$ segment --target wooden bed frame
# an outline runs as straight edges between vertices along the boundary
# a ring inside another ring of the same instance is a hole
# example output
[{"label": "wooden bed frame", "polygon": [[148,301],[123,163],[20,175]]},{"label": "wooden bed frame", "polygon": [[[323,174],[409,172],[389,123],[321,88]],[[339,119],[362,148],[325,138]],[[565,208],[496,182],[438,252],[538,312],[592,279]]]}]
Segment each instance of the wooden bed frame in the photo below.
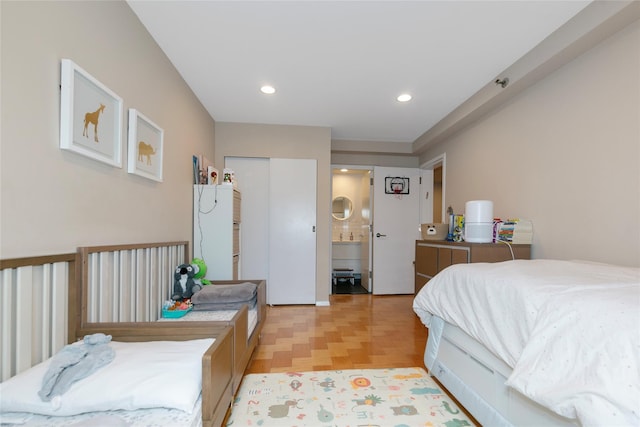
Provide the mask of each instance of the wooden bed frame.
[{"label": "wooden bed frame", "polygon": [[[52,356],[65,345],[80,339],[85,335],[100,332],[108,334],[118,341],[188,340],[202,338],[216,338],[215,342],[205,353],[202,360],[202,421],[204,426],[218,426],[222,424],[258,341],[266,316],[266,284],[264,280],[250,281],[258,284],[258,320],[253,332],[248,336],[248,309],[246,305],[229,321],[155,322],[160,316],[162,301],[168,298],[174,268],[188,259],[189,249],[187,241],[144,244],[80,247],[78,253],[0,260],[0,292],[5,302],[2,308],[0,327],[3,337],[0,343],[2,358],[2,381]],[[124,309],[112,301],[127,300]],[[247,281],[226,281],[225,284],[242,283]],[[130,283],[143,283],[142,290]],[[22,304],[10,303],[22,299]]]},{"label": "wooden bed frame", "polygon": [[[173,284],[173,271],[177,265],[189,262],[189,242],[184,241],[143,244],[134,244],[82,247],[78,248],[80,287],[77,297],[77,305],[80,309],[79,329],[85,332],[88,325],[127,322],[156,322],[161,316],[162,303],[169,298]],[[258,285],[258,296],[257,305],[258,315],[257,324],[250,335],[248,335],[248,309],[244,307],[229,321],[188,322],[190,327],[203,324],[233,327],[234,364],[233,393],[237,392],[244,372],[257,345],[266,317],[266,282],[262,280],[226,280],[222,281],[212,281],[210,286],[218,284],[236,284],[251,282]],[[124,307],[117,306],[125,299]]]}]

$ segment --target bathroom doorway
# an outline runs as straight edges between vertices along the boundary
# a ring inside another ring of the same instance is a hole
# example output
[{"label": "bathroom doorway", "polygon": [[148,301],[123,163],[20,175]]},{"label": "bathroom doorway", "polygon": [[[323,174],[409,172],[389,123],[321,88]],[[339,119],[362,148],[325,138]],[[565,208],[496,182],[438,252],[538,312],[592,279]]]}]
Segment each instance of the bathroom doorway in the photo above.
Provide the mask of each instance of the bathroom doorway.
[{"label": "bathroom doorway", "polygon": [[363,294],[370,293],[371,249],[371,172],[371,168],[343,167],[333,167],[332,172],[332,294]]},{"label": "bathroom doorway", "polygon": [[420,223],[445,223],[449,221],[445,211],[446,201],[445,195],[446,191],[446,154],[443,153],[438,156],[424,163],[420,167],[422,170],[423,195],[420,202]]}]

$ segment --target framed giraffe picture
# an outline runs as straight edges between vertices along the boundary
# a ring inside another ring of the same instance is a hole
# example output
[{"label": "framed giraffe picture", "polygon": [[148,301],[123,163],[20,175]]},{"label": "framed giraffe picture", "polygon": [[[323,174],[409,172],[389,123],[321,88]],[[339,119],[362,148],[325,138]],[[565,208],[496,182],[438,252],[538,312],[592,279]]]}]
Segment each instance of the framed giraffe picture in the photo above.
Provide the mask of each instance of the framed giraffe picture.
[{"label": "framed giraffe picture", "polygon": [[128,173],[135,174],[155,181],[162,182],[163,162],[163,130],[148,118],[135,109],[129,109],[128,120]]},{"label": "framed giraffe picture", "polygon": [[61,75],[60,148],[71,151],[118,168],[122,168],[122,137],[123,101],[120,97],[76,64],[71,59],[61,59]]}]

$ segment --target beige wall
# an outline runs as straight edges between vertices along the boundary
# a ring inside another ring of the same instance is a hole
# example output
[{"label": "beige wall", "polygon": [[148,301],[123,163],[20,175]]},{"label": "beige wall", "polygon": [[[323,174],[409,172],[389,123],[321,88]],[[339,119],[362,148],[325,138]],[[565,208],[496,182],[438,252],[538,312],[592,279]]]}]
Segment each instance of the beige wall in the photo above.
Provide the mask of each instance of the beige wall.
[{"label": "beige wall", "polygon": [[317,159],[317,231],[316,302],[328,302],[330,290],[330,276],[331,262],[330,258],[331,238],[331,196],[330,192],[331,174],[330,162],[331,132],[330,128],[320,127],[245,124],[217,122],[215,131],[216,137],[216,153],[215,164],[221,171],[224,166],[225,157],[295,158]]},{"label": "beige wall", "polygon": [[[191,155],[195,153],[214,158],[214,122],[127,5],[119,1],[83,2],[70,1],[19,2],[1,1],[1,113],[0,256],[4,258],[72,251],[80,245],[171,240],[192,240],[192,182]],[[123,169],[115,168],[59,148],[60,58],[71,59],[123,99],[125,115],[123,119]],[[164,129],[164,183],[159,183],[126,173],[127,124],[126,110],[136,108]]]},{"label": "beige wall", "polygon": [[413,153],[413,144],[400,142],[364,141],[354,141],[333,139],[331,142],[331,164],[336,165],[365,166],[410,167],[419,167],[419,156]]},{"label": "beige wall", "polygon": [[534,241],[533,254],[535,258],[582,259],[640,267],[640,78],[640,21],[619,32],[530,88],[496,111],[424,153],[420,160],[426,161],[446,151],[446,203],[453,206],[456,212],[463,212],[465,200],[490,199],[494,201],[495,215],[502,217],[523,217],[533,219]]},{"label": "beige wall", "polygon": [[338,165],[361,166],[374,166],[397,167],[419,167],[419,156],[394,155],[390,154],[368,153],[363,152],[357,153],[350,153],[332,152],[331,157],[331,165]]}]

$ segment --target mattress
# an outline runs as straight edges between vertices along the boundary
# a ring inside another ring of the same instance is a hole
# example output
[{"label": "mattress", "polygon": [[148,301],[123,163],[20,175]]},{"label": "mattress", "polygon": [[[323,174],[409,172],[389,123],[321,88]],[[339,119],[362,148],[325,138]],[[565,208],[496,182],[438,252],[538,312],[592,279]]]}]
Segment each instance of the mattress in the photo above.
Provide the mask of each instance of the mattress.
[{"label": "mattress", "polygon": [[480,343],[514,371],[508,376],[507,385],[532,400],[564,417],[579,419],[583,425],[639,425],[640,377],[640,269],[577,261],[541,260],[516,260],[490,264],[462,264],[449,267],[431,279],[414,299],[414,309],[425,325],[431,328],[436,316],[459,328]]},{"label": "mattress", "polygon": [[[220,310],[218,311],[191,311],[184,316],[179,318],[162,318],[158,321],[223,321],[230,322],[237,313],[237,310]],[[258,312],[257,307],[255,307],[248,311],[248,336],[250,336],[257,325],[258,317]]]},{"label": "mattress", "polygon": [[138,427],[161,426],[184,427],[202,427],[201,408],[201,397],[196,403],[191,414],[180,410],[159,408],[151,409],[143,409],[132,411],[112,411],[88,413],[72,416],[60,417],[18,413],[12,414],[2,414],[1,421],[2,425],[27,425],[31,427],[54,427],[61,426],[88,427],[92,426],[101,427]]},{"label": "mattress", "polygon": [[[118,342],[103,334],[88,335],[82,340],[66,346],[52,357],[22,372],[0,384],[0,422],[4,425],[18,425],[41,426],[60,425],[145,426],[149,425],[194,426],[201,424],[201,407],[202,355],[214,344],[215,338],[175,341]],[[96,361],[105,355],[104,347],[113,350],[113,359],[102,365],[96,365]],[[54,381],[54,392],[41,396],[49,377]]]}]

